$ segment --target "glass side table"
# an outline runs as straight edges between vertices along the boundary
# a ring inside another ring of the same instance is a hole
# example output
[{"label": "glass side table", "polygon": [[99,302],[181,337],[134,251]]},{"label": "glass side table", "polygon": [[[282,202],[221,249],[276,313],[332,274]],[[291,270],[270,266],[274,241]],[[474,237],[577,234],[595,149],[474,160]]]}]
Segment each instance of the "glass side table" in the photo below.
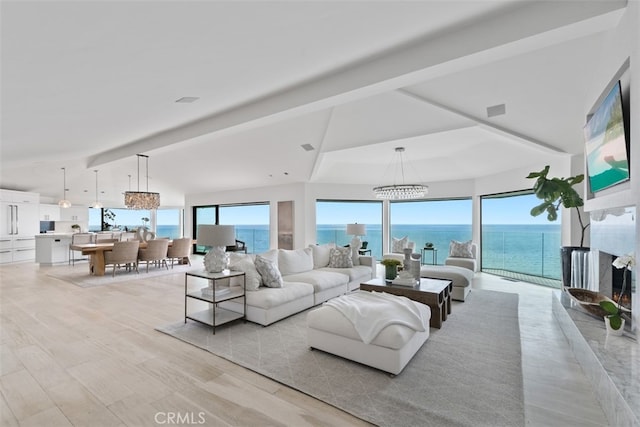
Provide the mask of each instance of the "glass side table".
[{"label": "glass side table", "polygon": [[431,252],[432,265],[437,265],[437,253],[438,251],[436,247],[427,248],[426,247],[421,249],[421,261],[422,265],[428,264],[426,261],[426,255]]},{"label": "glass side table", "polygon": [[[245,296],[246,288],[246,280],[245,273],[240,271],[232,271],[226,270],[219,273],[213,273],[202,270],[203,271],[189,272],[185,273],[185,323],[189,319],[212,327],[214,335],[217,326],[239,319],[246,319],[246,300]],[[243,298],[243,312],[238,312],[224,308],[218,306],[218,303],[233,300]],[[188,311],[188,301],[196,300],[208,303],[208,308],[203,310],[192,312]],[[194,285],[189,286],[189,278],[196,278],[205,279],[206,282],[200,281],[200,286],[196,289]],[[208,286],[202,287],[203,282],[208,284]]]}]

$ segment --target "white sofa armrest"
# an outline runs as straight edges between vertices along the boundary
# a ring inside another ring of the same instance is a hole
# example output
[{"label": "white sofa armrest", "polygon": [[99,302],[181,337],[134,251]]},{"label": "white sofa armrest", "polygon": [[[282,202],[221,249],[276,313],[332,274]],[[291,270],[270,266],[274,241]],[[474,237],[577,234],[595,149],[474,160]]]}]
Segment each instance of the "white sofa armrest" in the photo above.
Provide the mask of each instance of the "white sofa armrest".
[{"label": "white sofa armrest", "polygon": [[377,269],[377,265],[375,257],[371,256],[367,256],[361,255],[357,258],[359,259],[359,264],[365,266],[367,266],[371,268],[371,279],[375,278],[377,274],[376,269]]}]

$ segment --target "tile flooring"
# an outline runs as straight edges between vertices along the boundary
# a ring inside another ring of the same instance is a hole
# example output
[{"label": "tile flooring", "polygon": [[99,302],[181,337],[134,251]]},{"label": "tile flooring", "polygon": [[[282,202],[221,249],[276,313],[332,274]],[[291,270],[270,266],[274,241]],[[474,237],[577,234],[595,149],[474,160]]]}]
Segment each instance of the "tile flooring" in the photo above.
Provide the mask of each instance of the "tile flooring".
[{"label": "tile flooring", "polygon": [[[35,264],[0,265],[0,425],[95,426],[157,426],[171,416],[193,417],[188,421],[198,422],[201,415],[208,425],[322,425],[359,426],[367,424],[330,406],[156,331],[154,327],[183,318],[183,275],[147,278],[92,288],[81,288],[46,275],[55,267],[39,267]],[[519,293],[526,426],[608,426],[607,422],[589,383],[572,353],[551,312],[551,289],[522,282],[509,281],[487,274],[478,274],[475,288]],[[86,262],[79,262],[74,268],[87,268]]]}]

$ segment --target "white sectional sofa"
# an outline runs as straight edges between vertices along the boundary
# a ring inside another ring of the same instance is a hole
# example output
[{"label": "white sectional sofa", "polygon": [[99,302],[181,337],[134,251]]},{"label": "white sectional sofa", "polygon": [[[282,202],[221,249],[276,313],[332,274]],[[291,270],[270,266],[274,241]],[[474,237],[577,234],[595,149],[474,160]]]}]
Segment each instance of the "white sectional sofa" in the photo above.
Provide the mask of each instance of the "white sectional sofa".
[{"label": "white sectional sofa", "polygon": [[[275,263],[282,277],[282,287],[265,287],[253,263],[257,255],[248,255],[235,253],[231,254],[230,269],[245,271],[247,280],[247,290],[246,294],[247,306],[246,316],[248,320],[265,326],[333,298],[359,288],[360,284],[375,277],[375,258],[368,256],[358,256],[359,264],[351,267],[330,267],[330,252],[335,246],[329,245],[314,245],[304,249],[290,250],[276,249],[258,255]],[[220,304],[224,307],[235,311],[242,310],[241,301],[229,301]]]}]

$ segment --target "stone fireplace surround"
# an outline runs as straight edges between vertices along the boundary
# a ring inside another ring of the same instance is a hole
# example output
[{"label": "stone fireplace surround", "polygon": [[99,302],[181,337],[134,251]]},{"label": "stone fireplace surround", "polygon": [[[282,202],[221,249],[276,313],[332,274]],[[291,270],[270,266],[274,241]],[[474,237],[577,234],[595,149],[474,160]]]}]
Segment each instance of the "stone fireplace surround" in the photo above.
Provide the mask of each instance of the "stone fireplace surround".
[{"label": "stone fireplace surround", "polygon": [[[607,336],[604,321],[587,314],[564,292],[554,292],[552,304],[553,312],[561,327],[575,355],[590,381],[605,413],[611,425],[640,427],[640,346],[637,340],[640,308],[638,290],[636,286],[636,270],[631,273],[632,281],[626,285],[631,288],[632,321],[622,337]],[[636,231],[636,207],[627,207],[591,212],[591,256],[589,277],[598,279],[589,281],[589,288],[610,296],[611,292],[613,272],[611,263],[614,257],[634,252]]]}]

